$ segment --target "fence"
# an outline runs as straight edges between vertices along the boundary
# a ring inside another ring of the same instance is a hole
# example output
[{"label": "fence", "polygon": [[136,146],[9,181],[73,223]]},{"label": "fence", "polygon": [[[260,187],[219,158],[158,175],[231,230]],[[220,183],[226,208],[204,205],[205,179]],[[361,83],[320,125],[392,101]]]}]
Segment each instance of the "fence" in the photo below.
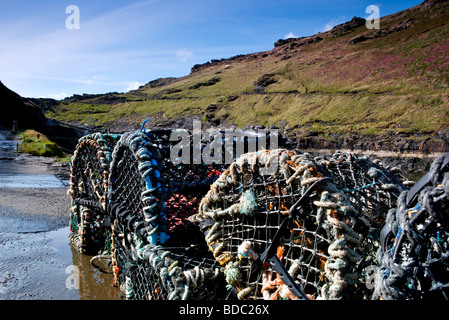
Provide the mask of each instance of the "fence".
[{"label": "fence", "polygon": [[[388,169],[368,158],[339,153],[316,157],[294,150],[282,141],[276,149],[256,151],[251,150],[254,140],[267,141],[274,136],[247,135],[240,146],[232,143],[223,149],[216,149],[210,157],[217,159],[217,151],[222,152],[220,160],[233,155],[231,164],[209,161],[207,155],[195,160],[196,137],[188,134],[184,142],[188,155],[181,160],[173,156],[173,149],[179,147],[179,141],[172,141],[170,131],[147,131],[141,130],[120,135],[92,134],[81,138],[72,159],[70,192],[72,199],[70,227],[72,241],[81,251],[109,261],[114,275],[113,283],[121,288],[127,299],[197,299],[201,300],[248,299],[356,299],[421,298],[431,291],[445,291],[447,277],[432,269],[438,279],[433,286],[415,288],[420,294],[383,294],[391,288],[400,293],[392,264],[404,263],[416,250],[401,250],[401,263],[397,260],[398,254],[385,258],[390,242],[386,242],[384,233],[396,235],[397,227],[386,233],[385,226],[391,225],[394,208],[404,208],[403,200],[413,184],[394,169]],[[447,241],[446,223],[443,215],[433,229],[441,256],[423,259],[423,254],[413,261],[439,261],[438,269],[445,265]],[[443,192],[438,188],[438,213],[447,209],[447,193]],[[432,203],[425,208],[434,215],[435,207]],[[400,246],[410,248],[406,240],[400,240]],[[375,278],[370,275],[373,269],[379,272]],[[200,151],[209,147],[201,141]],[[384,279],[386,264],[390,274]],[[446,164],[435,171],[442,172]],[[447,178],[442,184],[447,188]]]}]

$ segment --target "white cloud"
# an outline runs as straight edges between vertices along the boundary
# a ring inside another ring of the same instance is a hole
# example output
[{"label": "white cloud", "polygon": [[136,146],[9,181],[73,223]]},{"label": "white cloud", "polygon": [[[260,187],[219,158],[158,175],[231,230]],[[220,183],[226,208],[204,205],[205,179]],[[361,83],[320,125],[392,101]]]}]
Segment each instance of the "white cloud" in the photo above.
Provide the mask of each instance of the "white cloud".
[{"label": "white cloud", "polygon": [[337,18],[333,19],[326,23],[324,27],[322,28],[321,32],[324,32],[329,31],[334,27],[347,21],[347,17],[345,16],[340,16]]},{"label": "white cloud", "polygon": [[137,81],[124,81],[124,83],[123,83],[126,87],[125,92],[138,89],[141,86],[145,84]]},{"label": "white cloud", "polygon": [[336,25],[331,22],[328,22],[323,28],[322,31],[324,32],[329,31]]},{"label": "white cloud", "polygon": [[299,37],[292,32],[288,33],[288,34],[284,36],[284,39],[294,38],[298,38]]},{"label": "white cloud", "polygon": [[[197,28],[199,24],[198,6],[185,1],[137,0],[139,2],[123,7],[119,4],[109,11],[107,7],[99,12],[90,12],[80,6],[81,22],[79,30],[69,30],[65,28],[65,6],[61,6],[60,19],[46,18],[50,15],[43,12],[38,19],[32,19],[35,14],[30,13],[21,20],[0,20],[0,79],[22,96],[35,97],[50,94],[55,97],[60,97],[62,92],[71,94],[96,93],[130,90],[134,89],[141,84],[134,80],[146,81],[167,76],[181,76],[189,73],[193,64],[207,61],[212,58],[232,56],[242,53],[260,51],[259,46],[249,44],[241,45],[227,45],[223,42],[211,44],[200,41],[193,43],[187,38],[170,40],[184,26]],[[201,10],[201,21],[211,21],[221,5],[217,3]],[[46,22],[41,28],[39,24],[43,18]],[[196,45],[193,52],[191,45]]]},{"label": "white cloud", "polygon": [[[171,12],[158,0],[141,1],[141,2],[112,11],[103,13],[90,19],[85,19],[81,7],[81,27],[77,30],[67,30],[64,25],[64,11],[62,11],[62,24],[40,29],[25,19],[15,22],[0,22],[0,30],[14,30],[14,33],[0,32],[0,80],[13,84],[19,94],[26,96],[39,96],[50,94],[55,97],[60,97],[62,92],[78,93],[131,90],[138,88],[142,83],[132,80],[137,72],[144,74],[151,80],[154,73],[171,72],[167,66],[163,70],[164,65],[175,65],[181,61],[187,62],[194,54],[184,49],[173,57],[173,48],[160,48],[154,45],[158,36],[158,29],[164,26],[170,27],[179,21],[184,11]],[[147,41],[141,48],[130,44],[137,40],[141,43],[144,36]],[[97,79],[97,74],[108,75]],[[53,92],[46,91],[51,86]]]},{"label": "white cloud", "polygon": [[181,50],[177,50],[175,53],[176,58],[182,62],[185,63],[194,56],[193,52],[189,51],[185,49],[179,49]]},{"label": "white cloud", "polygon": [[71,96],[71,95],[64,92],[60,92],[60,93],[53,94],[49,94],[44,96],[39,97],[42,98],[49,98],[57,100],[61,100],[67,97]]}]

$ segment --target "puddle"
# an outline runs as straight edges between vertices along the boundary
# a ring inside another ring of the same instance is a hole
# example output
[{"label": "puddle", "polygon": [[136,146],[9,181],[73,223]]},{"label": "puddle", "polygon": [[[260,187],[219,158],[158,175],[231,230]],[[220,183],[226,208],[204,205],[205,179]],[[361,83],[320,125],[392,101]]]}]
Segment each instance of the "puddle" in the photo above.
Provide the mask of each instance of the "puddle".
[{"label": "puddle", "polygon": [[13,300],[119,300],[118,288],[112,286],[112,274],[103,272],[91,265],[90,261],[93,256],[83,255],[73,248],[69,240],[69,228],[65,227],[54,231],[42,232],[18,233],[4,232],[0,233],[0,299]]},{"label": "puddle", "polygon": [[63,181],[58,178],[54,175],[48,174],[0,174],[0,188],[56,188],[62,188],[66,187]]},{"label": "puddle", "polygon": [[69,242],[69,226],[57,229],[61,224],[61,212],[67,212],[70,204],[66,198],[66,189],[68,182],[48,173],[48,164],[43,161],[21,163],[14,153],[17,145],[15,141],[4,140],[4,136],[0,132],[0,272],[0,300],[119,300],[119,289],[112,286],[113,275],[101,271],[90,263],[92,256],[80,254]]},{"label": "puddle", "polygon": [[66,227],[49,233],[53,238],[54,246],[59,252],[61,259],[72,263],[66,267],[66,286],[67,290],[76,290],[78,294],[78,299],[83,300],[119,300],[119,294],[118,288],[112,286],[113,275],[107,272],[104,272],[93,266],[90,262],[93,256],[81,254],[68,240],[69,232],[69,227]]}]

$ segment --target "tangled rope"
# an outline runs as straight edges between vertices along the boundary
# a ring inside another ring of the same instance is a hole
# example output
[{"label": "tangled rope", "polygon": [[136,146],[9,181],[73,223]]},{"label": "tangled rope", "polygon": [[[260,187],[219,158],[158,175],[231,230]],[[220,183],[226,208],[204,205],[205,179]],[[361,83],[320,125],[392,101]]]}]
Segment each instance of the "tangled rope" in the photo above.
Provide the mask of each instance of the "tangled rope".
[{"label": "tangled rope", "polygon": [[[239,299],[268,297],[273,299],[293,297],[291,287],[300,286],[295,291],[303,291],[308,299],[336,299],[346,296],[349,288],[354,286],[356,279],[352,265],[359,258],[355,250],[360,240],[359,235],[352,230],[352,220],[348,219],[353,209],[344,193],[338,191],[330,179],[323,178],[307,155],[281,149],[243,155],[232,164],[217,180],[202,200],[196,219],[204,233],[207,244],[218,262],[225,266],[226,279],[229,285],[237,289]],[[288,277],[286,273],[279,275],[273,280],[274,270],[265,264],[270,255],[276,255],[295,282],[285,283],[281,276]],[[273,164],[278,168],[273,175],[260,175],[259,169],[268,169]]]},{"label": "tangled rope", "polygon": [[357,218],[357,222],[354,226],[354,230],[360,235],[360,242],[356,250],[361,258],[355,265],[359,280],[357,292],[353,294],[352,299],[370,299],[373,293],[373,284],[369,283],[373,269],[379,267],[376,258],[376,253],[379,248],[381,227],[383,227],[388,211],[395,206],[402,191],[409,190],[407,189],[415,183],[405,178],[397,168],[388,169],[378,160],[372,161],[366,157],[358,157],[352,154],[344,153],[336,153],[320,157],[315,159],[320,171],[325,175],[331,177],[338,189],[345,193],[355,211],[353,213]]},{"label": "tangled rope", "polygon": [[116,143],[120,136],[107,134],[95,133],[82,137],[79,141],[71,161],[70,186],[68,193],[71,198],[70,227],[71,240],[79,249],[82,253],[98,253],[102,251],[110,252],[108,230],[109,221],[105,221],[106,197],[108,185],[109,167],[112,157],[112,151]]},{"label": "tangled rope", "polygon": [[[366,274],[366,267],[375,262],[371,249],[377,248],[380,228],[391,205],[395,205],[397,197],[408,181],[400,175],[393,174],[378,164],[367,159],[339,153],[313,159],[307,154],[280,149],[247,154],[236,160],[215,182],[200,204],[199,213],[195,218],[205,235],[205,239],[216,260],[224,266],[227,283],[236,289],[240,299],[300,299],[304,298],[317,299],[367,298],[372,294],[364,285]],[[260,174],[260,170],[274,165],[277,169],[268,175]],[[269,261],[271,265],[265,264],[270,255],[274,258]]]},{"label": "tangled rope", "polygon": [[434,160],[428,173],[417,183],[415,187],[401,194],[396,208],[389,211],[385,226],[382,231],[382,244],[378,252],[378,258],[380,265],[377,275],[373,299],[411,299],[415,300],[428,299],[448,299],[449,275],[449,228],[447,216],[449,212],[449,155],[443,155]]}]

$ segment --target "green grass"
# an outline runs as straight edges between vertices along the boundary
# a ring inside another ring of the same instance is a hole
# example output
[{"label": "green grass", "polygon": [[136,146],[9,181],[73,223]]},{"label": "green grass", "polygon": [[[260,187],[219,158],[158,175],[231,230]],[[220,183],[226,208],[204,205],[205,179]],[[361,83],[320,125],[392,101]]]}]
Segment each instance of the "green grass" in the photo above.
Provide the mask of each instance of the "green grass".
[{"label": "green grass", "polygon": [[19,152],[23,153],[27,153],[32,155],[48,157],[54,157],[59,158],[62,162],[66,161],[64,153],[57,144],[51,141],[45,136],[42,134],[33,130],[27,130],[19,135],[22,141],[19,145]]},{"label": "green grass", "polygon": [[84,121],[90,123],[95,123],[111,110],[111,106],[104,104],[96,104],[80,103],[62,103],[57,110],[50,111],[46,113],[47,117],[69,122],[79,122]]}]

